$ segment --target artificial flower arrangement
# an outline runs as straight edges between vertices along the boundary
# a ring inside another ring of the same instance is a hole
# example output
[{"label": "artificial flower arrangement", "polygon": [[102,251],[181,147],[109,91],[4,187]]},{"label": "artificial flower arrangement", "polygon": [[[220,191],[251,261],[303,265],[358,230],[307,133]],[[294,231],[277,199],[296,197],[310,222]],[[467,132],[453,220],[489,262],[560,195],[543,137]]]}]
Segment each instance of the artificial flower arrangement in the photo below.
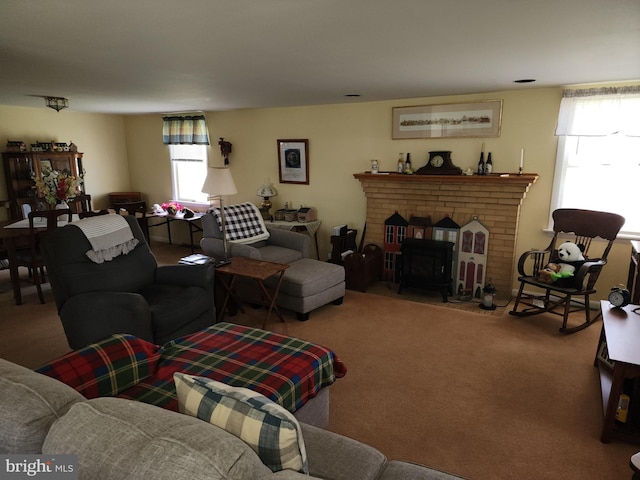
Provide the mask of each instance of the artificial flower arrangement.
[{"label": "artificial flower arrangement", "polygon": [[44,165],[40,176],[32,175],[32,178],[35,182],[38,189],[48,204],[53,205],[75,197],[79,193],[80,193],[84,175],[82,174],[78,177],[74,176],[67,170],[60,171],[54,170]]},{"label": "artificial flower arrangement", "polygon": [[162,209],[171,215],[175,215],[184,208],[182,206],[180,203],[176,202],[166,202],[161,205]]}]

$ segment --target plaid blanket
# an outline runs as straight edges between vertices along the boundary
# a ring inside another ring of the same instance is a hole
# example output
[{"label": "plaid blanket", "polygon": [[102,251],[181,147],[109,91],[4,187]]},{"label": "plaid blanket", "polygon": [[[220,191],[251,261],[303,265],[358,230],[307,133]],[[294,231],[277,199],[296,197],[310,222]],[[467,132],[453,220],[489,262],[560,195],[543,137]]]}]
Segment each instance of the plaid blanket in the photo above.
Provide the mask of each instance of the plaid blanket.
[{"label": "plaid blanket", "polygon": [[207,377],[233,386],[250,388],[278,403],[291,412],[295,411],[316,395],[321,388],[329,385],[346,374],[346,367],[331,350],[309,342],[263,330],[223,322],[196,333],[165,344],[155,373],[131,388],[119,393],[118,397],[132,399],[177,411],[178,405],[173,377],[174,372],[183,372],[191,375]]},{"label": "plaid blanket", "polygon": [[[260,212],[254,204],[248,202],[242,204],[232,205],[224,207],[225,221],[225,227],[227,240],[237,243],[253,243],[258,241],[267,239],[269,235]],[[215,215],[218,226],[222,232],[222,224],[219,207],[215,207],[211,209]]]}]

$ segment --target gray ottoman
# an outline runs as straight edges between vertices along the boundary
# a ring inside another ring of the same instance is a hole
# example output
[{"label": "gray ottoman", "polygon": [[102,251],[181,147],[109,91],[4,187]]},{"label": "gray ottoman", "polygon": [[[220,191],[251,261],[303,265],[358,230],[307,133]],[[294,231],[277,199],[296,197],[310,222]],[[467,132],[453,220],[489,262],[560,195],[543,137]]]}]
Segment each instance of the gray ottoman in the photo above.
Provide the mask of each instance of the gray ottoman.
[{"label": "gray ottoman", "polygon": [[[345,271],[343,266],[306,258],[292,262],[285,272],[276,303],[280,307],[296,312],[298,320],[303,321],[309,319],[309,312],[329,303],[340,305],[345,294]],[[238,282],[240,297],[249,300],[259,294],[254,282]],[[277,277],[266,279],[265,284],[270,288],[276,287]]]}]

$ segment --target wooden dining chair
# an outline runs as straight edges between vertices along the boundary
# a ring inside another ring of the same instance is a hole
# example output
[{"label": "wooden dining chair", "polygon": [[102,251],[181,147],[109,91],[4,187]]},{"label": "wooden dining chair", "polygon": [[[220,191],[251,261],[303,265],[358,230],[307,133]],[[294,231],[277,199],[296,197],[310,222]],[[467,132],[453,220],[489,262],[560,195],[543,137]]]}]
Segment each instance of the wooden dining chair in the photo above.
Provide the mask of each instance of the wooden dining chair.
[{"label": "wooden dining chair", "polygon": [[[45,302],[41,286],[46,280],[45,261],[40,247],[42,240],[42,236],[48,232],[58,227],[58,222],[65,219],[67,223],[72,223],[72,213],[70,208],[65,209],[38,210],[29,212],[28,217],[29,223],[28,244],[27,248],[19,249],[15,251],[15,257],[16,267],[25,267],[29,269],[32,274],[32,278],[37,290],[40,303],[44,304]],[[18,285],[14,285],[15,299],[17,305],[21,304],[20,286],[19,284],[20,280],[18,275],[13,281],[18,282]]]},{"label": "wooden dining chair", "polygon": [[[590,295],[596,293],[595,285],[601,271],[606,264],[608,254],[617,236],[625,221],[624,217],[614,213],[577,209],[557,209],[552,214],[554,222],[553,229],[554,235],[547,249],[524,252],[520,257],[518,267],[520,287],[512,309],[509,313],[516,316],[529,316],[547,312],[564,317],[559,332],[567,334],[581,330],[596,322],[602,313],[591,316]],[[548,284],[538,279],[538,273],[557,257],[557,249],[561,243],[568,240],[584,247],[583,255],[586,261],[576,272],[569,283]],[[567,325],[569,313],[582,310],[586,313],[583,323],[571,327]],[[536,289],[532,291],[525,291],[525,287]]]},{"label": "wooden dining chair", "polygon": [[147,210],[147,205],[145,201],[137,201],[133,202],[119,202],[115,205],[119,213],[123,213],[134,216],[137,220],[142,230],[148,245],[150,246],[150,240]]},{"label": "wooden dining chair", "polygon": [[82,219],[89,217],[104,215],[111,214],[109,213],[114,213],[116,212],[111,212],[107,209],[102,209],[100,210],[92,210],[78,213],[79,218]]},{"label": "wooden dining chair", "polygon": [[85,212],[89,212],[92,210],[91,199],[91,195],[87,194],[80,194],[72,198],[67,200],[67,203],[72,212],[72,213],[79,214]]}]

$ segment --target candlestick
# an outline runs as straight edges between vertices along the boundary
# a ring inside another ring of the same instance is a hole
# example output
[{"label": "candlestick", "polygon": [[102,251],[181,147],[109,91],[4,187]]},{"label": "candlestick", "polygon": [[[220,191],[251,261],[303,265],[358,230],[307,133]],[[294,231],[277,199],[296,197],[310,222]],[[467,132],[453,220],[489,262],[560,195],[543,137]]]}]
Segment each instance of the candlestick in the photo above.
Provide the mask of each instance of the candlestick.
[{"label": "candlestick", "polygon": [[520,157],[519,170],[519,174],[521,175],[523,171],[524,159],[524,148],[521,149]]}]

